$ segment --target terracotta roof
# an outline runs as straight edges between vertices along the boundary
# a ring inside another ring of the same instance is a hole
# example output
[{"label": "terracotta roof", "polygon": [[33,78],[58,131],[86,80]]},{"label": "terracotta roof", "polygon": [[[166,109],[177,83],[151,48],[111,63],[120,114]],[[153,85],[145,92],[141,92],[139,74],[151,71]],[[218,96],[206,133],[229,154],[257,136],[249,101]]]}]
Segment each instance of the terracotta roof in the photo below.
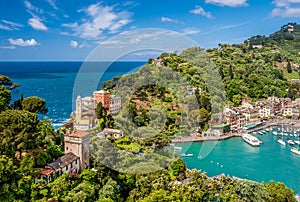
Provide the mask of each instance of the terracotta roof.
[{"label": "terracotta roof", "polygon": [[78,159],[80,158],[71,152],[64,155],[65,156],[60,157],[61,163],[61,168],[62,168],[71,163],[77,160]]},{"label": "terracotta roof", "polygon": [[67,136],[74,137],[84,137],[90,134],[84,131],[77,131],[71,134],[67,134]]},{"label": "terracotta roof", "polygon": [[47,176],[54,172],[55,170],[48,168],[41,168],[40,171],[40,175],[46,175]]},{"label": "terracotta roof", "polygon": [[69,153],[68,153],[63,156],[58,158],[58,159],[51,163],[46,166],[48,169],[52,169],[51,168],[55,170],[60,169],[58,168],[63,168],[67,165],[68,165],[73,162],[77,160],[78,159],[80,158],[71,152]]}]

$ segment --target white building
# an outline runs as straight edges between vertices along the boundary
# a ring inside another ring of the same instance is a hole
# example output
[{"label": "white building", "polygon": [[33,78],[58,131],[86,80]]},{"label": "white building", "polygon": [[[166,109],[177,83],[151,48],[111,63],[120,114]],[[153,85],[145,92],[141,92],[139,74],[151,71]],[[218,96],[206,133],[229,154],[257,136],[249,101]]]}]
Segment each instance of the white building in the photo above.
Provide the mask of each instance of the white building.
[{"label": "white building", "polygon": [[111,95],[110,98],[110,107],[109,112],[113,115],[114,115],[118,114],[121,110],[122,105],[121,100],[121,98],[116,96],[117,95]]},{"label": "white building", "polygon": [[264,106],[259,109],[259,114],[260,118],[266,117],[270,117],[271,115],[271,108],[269,107]]},{"label": "white building", "polygon": [[292,112],[294,112],[293,107],[292,105],[287,105],[283,107],[282,110],[282,116],[287,116],[288,115],[293,116],[294,113]]},{"label": "white building", "polygon": [[97,104],[94,98],[92,97],[86,97],[82,98],[79,96],[78,95],[76,102],[76,108],[74,122],[74,126],[76,130],[88,130],[97,126],[98,122],[95,111]]}]

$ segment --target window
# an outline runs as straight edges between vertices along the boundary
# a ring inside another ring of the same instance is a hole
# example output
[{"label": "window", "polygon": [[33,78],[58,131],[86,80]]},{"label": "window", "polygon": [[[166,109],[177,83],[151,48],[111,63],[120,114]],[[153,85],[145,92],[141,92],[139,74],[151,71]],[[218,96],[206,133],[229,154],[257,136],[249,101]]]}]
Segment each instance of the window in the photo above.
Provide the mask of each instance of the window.
[{"label": "window", "polygon": [[66,171],[68,171],[68,164],[66,167]]},{"label": "window", "polygon": [[67,152],[69,148],[67,146],[66,148]]}]

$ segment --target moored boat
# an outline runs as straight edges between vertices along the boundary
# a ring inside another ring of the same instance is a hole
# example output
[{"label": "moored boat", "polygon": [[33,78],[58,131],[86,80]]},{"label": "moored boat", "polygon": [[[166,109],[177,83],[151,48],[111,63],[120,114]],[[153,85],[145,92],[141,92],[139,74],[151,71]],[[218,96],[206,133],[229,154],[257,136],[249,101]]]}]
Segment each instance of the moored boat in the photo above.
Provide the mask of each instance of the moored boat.
[{"label": "moored boat", "polygon": [[281,138],[280,137],[277,141],[278,143],[284,146],[286,146],[286,142]]},{"label": "moored boat", "polygon": [[295,142],[291,139],[289,138],[287,141],[287,143],[291,145],[295,145]]},{"label": "moored boat", "polygon": [[256,147],[260,145],[261,144],[263,143],[255,137],[249,134],[243,134],[242,136],[243,140],[252,146],[255,146]]},{"label": "moored boat", "polygon": [[180,156],[185,157],[192,157],[194,155],[192,154],[183,154]]},{"label": "moored boat", "polygon": [[291,152],[295,153],[296,154],[300,155],[300,152],[298,148],[293,147],[292,149],[291,147]]}]

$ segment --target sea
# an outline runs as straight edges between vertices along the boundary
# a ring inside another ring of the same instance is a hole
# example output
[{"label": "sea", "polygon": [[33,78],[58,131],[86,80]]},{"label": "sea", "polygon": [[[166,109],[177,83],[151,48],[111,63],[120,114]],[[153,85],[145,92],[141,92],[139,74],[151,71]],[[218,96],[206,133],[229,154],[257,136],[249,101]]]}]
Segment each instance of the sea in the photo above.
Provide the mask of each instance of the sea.
[{"label": "sea", "polygon": [[[70,117],[71,112],[74,111],[74,105],[77,96],[92,96],[93,92],[94,91],[102,87],[101,83],[117,76],[121,76],[125,74],[133,72],[146,63],[145,61],[132,61],[100,62],[81,62],[77,61],[71,62],[24,62],[0,62],[0,74],[9,76],[13,82],[21,85],[20,87],[16,88],[12,91],[12,102],[20,98],[23,93],[23,97],[36,96],[46,100],[48,111],[47,115],[39,115],[40,118],[48,118],[52,120],[53,125],[56,129],[63,125]],[[76,86],[81,85],[78,93],[76,87]]]},{"label": "sea", "polygon": [[[77,96],[91,96],[94,91],[101,87],[101,83],[117,76],[121,76],[138,70],[147,61],[139,61],[95,62],[83,62],[76,61],[72,62],[0,62],[0,74],[9,76],[13,82],[22,85],[12,91],[12,101],[19,99],[22,94],[26,97],[31,96],[38,96],[47,101],[48,114],[44,115],[39,115],[41,119],[45,117],[51,119],[54,127],[57,128],[64,124],[69,118],[71,113],[74,108],[74,103]],[[259,147],[252,147],[240,138],[233,138],[222,141],[201,143],[203,142],[187,143],[175,145],[183,148],[179,153],[193,154],[193,157],[183,157],[183,158],[189,169],[197,169],[207,173],[208,177],[223,174],[251,180],[268,182],[273,179],[276,182],[282,182],[297,193],[300,193],[300,156],[290,152],[291,146],[288,145],[284,147],[277,143],[277,137],[270,133],[256,136],[265,143]],[[80,92],[75,89],[77,84],[84,84]],[[77,81],[81,79],[85,79],[82,82]]]}]

